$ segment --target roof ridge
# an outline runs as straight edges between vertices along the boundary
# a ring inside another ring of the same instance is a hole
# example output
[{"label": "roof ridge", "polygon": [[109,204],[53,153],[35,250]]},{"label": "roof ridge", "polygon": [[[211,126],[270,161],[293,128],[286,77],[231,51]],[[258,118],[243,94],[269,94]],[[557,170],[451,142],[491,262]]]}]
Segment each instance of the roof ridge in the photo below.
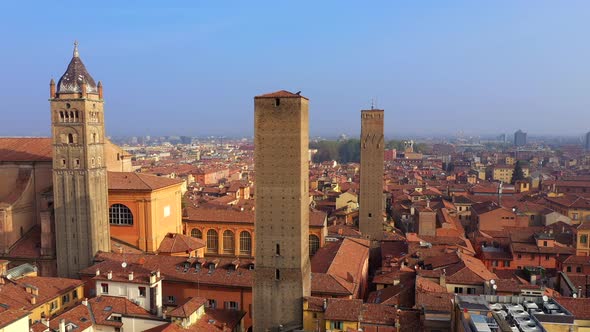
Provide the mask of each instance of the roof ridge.
[{"label": "roof ridge", "polygon": [[140,174],[133,172],[129,172],[132,173],[143,183],[150,189],[152,189],[152,187],[145,181],[144,180],[141,176],[138,175]]}]

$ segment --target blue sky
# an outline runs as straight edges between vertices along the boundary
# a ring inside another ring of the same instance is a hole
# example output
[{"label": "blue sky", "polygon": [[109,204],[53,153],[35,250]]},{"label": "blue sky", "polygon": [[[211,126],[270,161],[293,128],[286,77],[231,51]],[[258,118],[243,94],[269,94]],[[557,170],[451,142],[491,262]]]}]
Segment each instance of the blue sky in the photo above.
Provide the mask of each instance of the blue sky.
[{"label": "blue sky", "polygon": [[369,107],[373,97],[386,112],[386,135],[405,135],[452,134],[462,130],[467,134],[512,132],[519,128],[532,134],[580,135],[590,129],[590,1],[305,1],[51,1],[3,3],[0,18],[3,39],[0,60],[1,135],[49,135],[48,82],[53,77],[57,80],[65,70],[71,56],[73,40],[79,40],[81,57],[95,79],[104,81],[107,131],[110,135],[250,135],[253,131],[253,96],[281,89],[297,91],[310,98],[311,135],[359,134],[360,109]]}]

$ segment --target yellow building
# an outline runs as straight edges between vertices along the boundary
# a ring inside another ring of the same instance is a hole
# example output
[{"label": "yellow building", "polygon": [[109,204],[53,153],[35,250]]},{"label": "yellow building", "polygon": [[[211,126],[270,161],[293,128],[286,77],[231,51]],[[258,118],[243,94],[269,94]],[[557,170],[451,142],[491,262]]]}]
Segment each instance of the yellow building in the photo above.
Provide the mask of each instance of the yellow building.
[{"label": "yellow building", "polygon": [[590,222],[590,200],[580,196],[568,194],[569,195],[553,195],[546,197],[546,201],[551,209],[564,215],[570,218],[574,224],[578,224]]},{"label": "yellow building", "polygon": [[11,280],[4,280],[4,284],[0,293],[0,302],[14,308],[21,308],[30,312],[29,319],[34,322],[46,318],[48,319],[74,306],[80,302],[83,296],[83,281],[75,279],[30,276],[26,276]]},{"label": "yellow building", "polygon": [[590,223],[584,223],[579,226],[577,230],[576,247],[576,255],[581,256],[590,256]]},{"label": "yellow building", "polygon": [[[492,168],[492,179],[496,181],[500,181],[506,183],[510,183],[512,179],[512,176],[514,171],[514,167],[510,166],[496,166]],[[525,178],[529,176],[529,168],[527,167],[523,167],[522,169]]]}]

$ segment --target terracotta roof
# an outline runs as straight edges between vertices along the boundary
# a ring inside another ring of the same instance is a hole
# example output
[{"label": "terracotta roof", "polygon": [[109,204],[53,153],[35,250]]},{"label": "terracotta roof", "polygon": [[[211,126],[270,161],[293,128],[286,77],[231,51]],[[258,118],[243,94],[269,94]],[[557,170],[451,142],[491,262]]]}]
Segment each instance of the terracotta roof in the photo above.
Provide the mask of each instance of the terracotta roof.
[{"label": "terracotta roof", "polygon": [[301,96],[298,92],[297,94],[284,90],[280,90],[278,91],[266,94],[255,96],[255,99],[264,98],[298,98],[309,99],[303,96]]},{"label": "terracotta roof", "polygon": [[[168,281],[173,281],[186,282],[204,285],[230,286],[248,288],[252,288],[253,271],[248,268],[254,261],[240,258],[237,271],[235,268],[235,258],[215,258],[216,267],[212,272],[205,266],[196,270],[196,259],[176,256],[141,254],[124,254],[99,252],[94,259],[99,262],[88,268],[82,270],[79,274],[90,276],[94,276],[97,268],[100,269],[102,276],[106,275],[106,271],[113,271],[113,280],[116,277],[126,278],[127,274],[120,265],[124,260],[127,264],[127,271],[133,270],[136,275],[140,275],[147,276],[152,271],[160,270],[163,278]],[[203,259],[206,265],[211,259]],[[188,263],[189,268],[185,268]]]},{"label": "terracotta roof", "polygon": [[206,242],[204,240],[181,234],[172,233],[168,233],[161,242],[157,252],[162,253],[179,253],[193,251],[206,246]]},{"label": "terracotta roof", "polygon": [[50,328],[54,331],[59,331],[59,324],[62,319],[68,324],[72,323],[78,326],[78,331],[83,331],[93,326],[93,318],[87,306],[80,304],[65,312],[50,320],[49,324]]},{"label": "terracotta roof", "polygon": [[324,318],[328,320],[347,321],[358,322],[360,319],[360,315],[362,311],[363,301],[360,299],[343,299],[329,298],[327,303],[327,307],[325,311]]},{"label": "terracotta roof", "polygon": [[309,214],[309,225],[313,227],[320,227],[325,226],[326,222],[327,213],[322,211],[315,210],[311,210]]},{"label": "terracotta roof", "polygon": [[184,304],[180,305],[168,313],[169,316],[174,317],[187,318],[195,312],[201,307],[207,303],[207,299],[200,297],[194,297],[188,299]]},{"label": "terracotta roof", "polygon": [[184,181],[180,179],[172,179],[170,178],[132,172],[108,172],[108,182],[109,190],[134,190],[151,191],[160,189],[175,185],[181,184]]},{"label": "terracotta roof", "polygon": [[561,305],[571,313],[573,314],[576,320],[590,320],[590,298],[571,298],[561,297],[556,299],[559,304]]},{"label": "terracotta roof", "polygon": [[230,208],[217,208],[199,207],[187,206],[184,211],[184,221],[189,222],[221,222],[244,223],[254,224],[255,216],[255,212],[246,210],[241,211]]},{"label": "terracotta roof", "polygon": [[[311,270],[314,274],[316,281],[320,280],[319,274],[325,274],[329,275],[337,282],[353,294],[355,293],[363,278],[363,269],[368,262],[369,250],[369,244],[363,240],[346,238],[336,242],[330,242],[324,247],[318,250],[311,260]],[[315,287],[316,292],[327,293],[331,287],[326,284],[316,282],[312,281],[312,291]],[[321,287],[326,287],[325,291],[321,291]],[[330,279],[322,278],[322,282]]]},{"label": "terracotta roof", "polygon": [[[4,329],[4,328],[18,320],[23,318],[29,315],[28,311],[22,309],[9,307],[8,308],[0,307],[0,328]],[[12,329],[6,329],[6,331],[12,331]]]},{"label": "terracotta roof", "polygon": [[0,162],[28,162],[33,161],[52,162],[52,142],[51,138],[12,137],[0,137]]}]

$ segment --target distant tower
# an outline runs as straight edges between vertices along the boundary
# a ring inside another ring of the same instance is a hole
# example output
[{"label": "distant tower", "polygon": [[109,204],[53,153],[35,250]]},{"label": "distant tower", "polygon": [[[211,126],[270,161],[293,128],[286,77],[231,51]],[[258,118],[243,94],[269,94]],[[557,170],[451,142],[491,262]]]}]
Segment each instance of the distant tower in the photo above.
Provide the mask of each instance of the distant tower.
[{"label": "distant tower", "polygon": [[514,137],[514,145],[517,147],[525,146],[527,143],[527,133],[526,133],[519,129],[519,130],[515,132]]},{"label": "distant tower", "polygon": [[96,84],[79,57],[77,43],[75,43],[73,56],[66,71],[55,86],[53,79],[50,84],[50,102],[52,125],[53,151],[53,186],[58,276],[75,278],[80,270],[92,265],[93,258],[97,251],[110,251],[110,241],[108,217],[108,199],[107,174],[104,147],[105,137],[102,90],[101,83]]},{"label": "distant tower", "polygon": [[590,132],[588,132],[587,134],[586,132],[585,139],[585,144],[584,146],[586,151],[590,151]]},{"label": "distant tower", "polygon": [[373,241],[381,239],[383,234],[383,216],[384,208],[383,187],[384,165],[384,111],[375,109],[361,111],[361,151],[360,182],[359,221],[359,227],[363,237]]},{"label": "distant tower", "polygon": [[253,323],[254,331],[278,331],[281,324],[284,331],[303,327],[303,296],[310,296],[311,271],[308,246],[309,232],[309,196],[308,192],[309,166],[308,145],[309,141],[308,126],[308,98],[284,90],[255,97],[255,126],[256,218],[255,227],[256,243],[253,309]]}]

